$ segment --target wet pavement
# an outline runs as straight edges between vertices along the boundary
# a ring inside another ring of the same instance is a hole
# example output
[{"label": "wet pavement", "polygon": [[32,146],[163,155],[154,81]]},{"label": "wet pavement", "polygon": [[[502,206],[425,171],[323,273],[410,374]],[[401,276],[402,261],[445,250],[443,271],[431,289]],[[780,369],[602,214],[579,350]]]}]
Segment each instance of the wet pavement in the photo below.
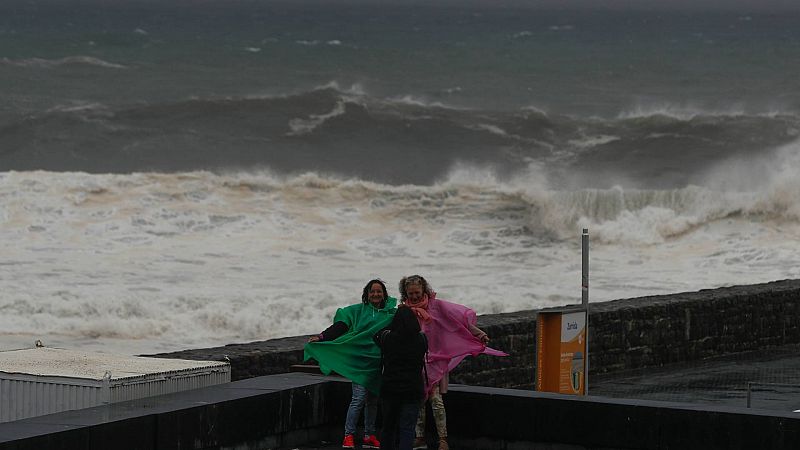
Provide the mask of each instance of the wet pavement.
[{"label": "wet pavement", "polygon": [[[748,386],[750,408],[783,412],[800,410],[800,346],[793,345],[744,353],[739,353],[700,361],[612,374],[592,376],[589,380],[589,392],[590,396],[623,399],[636,399],[684,403],[697,405],[748,407]],[[321,442],[297,448],[303,450],[341,448],[340,442]]]},{"label": "wet pavement", "polygon": [[717,358],[665,367],[592,377],[589,381],[589,394],[593,396],[664,401],[706,405],[748,407],[748,385],[750,389],[750,407],[784,412],[800,410],[800,346],[793,345],[744,353],[739,353]]}]

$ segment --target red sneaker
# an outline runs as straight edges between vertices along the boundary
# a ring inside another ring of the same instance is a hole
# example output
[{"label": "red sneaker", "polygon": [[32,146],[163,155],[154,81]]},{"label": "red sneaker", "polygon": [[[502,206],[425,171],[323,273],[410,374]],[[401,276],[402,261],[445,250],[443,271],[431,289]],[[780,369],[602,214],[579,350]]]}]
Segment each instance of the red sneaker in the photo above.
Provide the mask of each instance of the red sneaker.
[{"label": "red sneaker", "polygon": [[345,448],[350,449],[355,448],[354,437],[352,434],[349,434],[344,436],[343,442],[342,444],[342,448]]},{"label": "red sneaker", "polygon": [[363,440],[362,445],[363,448],[381,449],[380,448],[380,443],[375,435],[366,435]]}]

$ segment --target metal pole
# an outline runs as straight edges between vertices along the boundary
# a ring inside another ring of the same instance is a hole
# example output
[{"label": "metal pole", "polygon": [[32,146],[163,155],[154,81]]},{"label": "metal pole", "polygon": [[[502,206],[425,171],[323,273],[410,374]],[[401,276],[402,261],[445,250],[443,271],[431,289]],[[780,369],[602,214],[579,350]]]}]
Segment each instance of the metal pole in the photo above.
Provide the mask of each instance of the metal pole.
[{"label": "metal pole", "polygon": [[757,386],[770,387],[797,388],[800,388],[800,384],[782,383],[773,383],[751,382],[747,382],[747,408],[750,408],[752,403],[752,391],[757,390]]},{"label": "metal pole", "polygon": [[582,305],[587,308],[588,304],[589,282],[589,277],[588,273],[589,267],[589,240],[588,229],[584,228],[582,235]]},{"label": "metal pole", "polygon": [[589,391],[588,375],[589,371],[589,325],[588,302],[588,293],[589,279],[588,272],[589,250],[589,240],[588,229],[584,228],[582,234],[582,305],[584,310],[585,318],[586,333],[584,357],[584,395],[588,395]]}]

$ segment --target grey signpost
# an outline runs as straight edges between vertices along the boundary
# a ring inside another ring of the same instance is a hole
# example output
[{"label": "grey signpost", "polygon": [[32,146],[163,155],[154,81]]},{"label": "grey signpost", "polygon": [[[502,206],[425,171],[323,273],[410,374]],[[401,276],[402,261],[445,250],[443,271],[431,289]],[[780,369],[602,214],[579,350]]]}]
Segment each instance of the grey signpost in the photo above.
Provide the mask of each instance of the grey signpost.
[{"label": "grey signpost", "polygon": [[581,241],[582,247],[582,306],[586,315],[586,339],[584,365],[584,395],[588,395],[589,387],[588,379],[589,363],[589,313],[588,309],[589,291],[589,238],[588,229],[584,228],[582,232],[582,237]]}]

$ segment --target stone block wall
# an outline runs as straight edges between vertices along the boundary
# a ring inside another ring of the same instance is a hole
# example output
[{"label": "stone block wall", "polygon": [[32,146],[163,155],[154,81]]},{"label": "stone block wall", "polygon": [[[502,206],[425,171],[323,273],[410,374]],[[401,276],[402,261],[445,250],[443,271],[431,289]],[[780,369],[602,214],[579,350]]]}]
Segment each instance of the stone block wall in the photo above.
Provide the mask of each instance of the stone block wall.
[{"label": "stone block wall", "polygon": [[748,286],[738,286],[687,293],[629,299],[591,305],[589,320],[590,368],[591,373],[604,373],[630,369],[651,367],[776,346],[800,343],[800,281],[789,280]]},{"label": "stone block wall", "polygon": [[[695,292],[627,299],[591,304],[589,311],[589,366],[591,374],[596,374],[659,366],[775,346],[800,343],[800,280],[785,280],[755,285],[729,287]],[[478,323],[491,337],[491,346],[509,353],[507,358],[481,356],[466,359],[451,374],[451,382],[472,385],[502,387],[531,387],[534,379],[537,309],[519,312],[479,316]],[[285,372],[294,364],[301,364],[306,336],[299,336],[206,349],[189,350],[153,356],[200,360],[231,360],[233,380]]]}]

